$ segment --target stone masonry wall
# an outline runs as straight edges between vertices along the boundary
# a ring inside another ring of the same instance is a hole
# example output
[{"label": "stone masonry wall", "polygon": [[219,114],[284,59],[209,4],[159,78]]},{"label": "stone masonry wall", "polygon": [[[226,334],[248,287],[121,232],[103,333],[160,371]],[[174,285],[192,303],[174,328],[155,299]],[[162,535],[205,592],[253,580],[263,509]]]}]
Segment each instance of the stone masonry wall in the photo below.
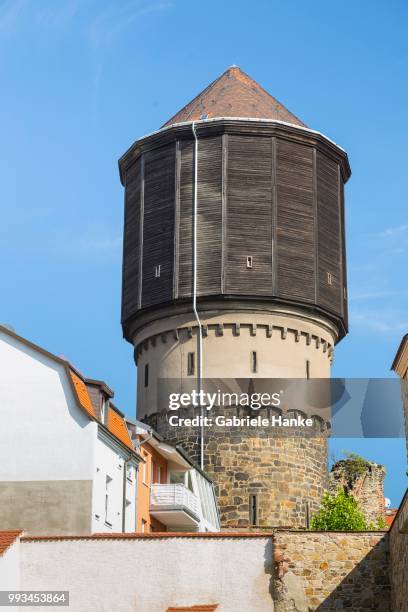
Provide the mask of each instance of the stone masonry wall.
[{"label": "stone masonry wall", "polygon": [[[321,432],[306,436],[298,436],[298,431],[284,437],[271,434],[270,428],[248,427],[233,427],[209,427],[205,429],[204,469],[214,483],[220,510],[222,527],[227,528],[251,526],[250,515],[250,503],[256,495],[257,516],[256,525],[263,527],[281,526],[306,528],[307,517],[317,510],[328,483],[327,462],[327,439]],[[200,427],[169,427],[166,414],[159,414],[148,421],[168,443],[180,445],[192,460],[198,463],[200,458]],[[233,407],[230,412],[239,416],[248,415],[248,409]],[[188,413],[179,412],[183,417]]]},{"label": "stone masonry wall", "polygon": [[390,558],[392,594],[392,608],[393,612],[405,612],[408,607],[408,490],[398,512],[390,531]]},{"label": "stone masonry wall", "polygon": [[[350,610],[350,612],[376,611],[387,612],[395,609],[390,607],[389,559],[388,534],[380,532],[349,533],[331,532],[299,532],[277,531],[274,536],[274,557],[275,563],[274,586],[275,612],[297,612]],[[401,607],[395,610],[407,610]]]},{"label": "stone masonry wall", "polygon": [[368,462],[363,473],[352,474],[353,460],[346,459],[339,461],[333,466],[329,476],[330,480],[330,491],[334,494],[339,487],[343,487],[347,492],[352,494],[358,503],[368,522],[377,527],[379,517],[385,518],[384,480],[386,472],[384,467],[372,462]]}]

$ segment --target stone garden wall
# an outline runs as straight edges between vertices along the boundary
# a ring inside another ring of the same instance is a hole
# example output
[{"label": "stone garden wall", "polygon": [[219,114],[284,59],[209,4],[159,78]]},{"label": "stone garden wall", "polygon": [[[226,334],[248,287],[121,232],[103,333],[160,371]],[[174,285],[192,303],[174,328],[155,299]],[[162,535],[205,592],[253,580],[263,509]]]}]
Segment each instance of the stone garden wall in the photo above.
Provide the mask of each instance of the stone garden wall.
[{"label": "stone garden wall", "polygon": [[390,558],[392,594],[392,608],[393,612],[406,612],[408,605],[408,490],[390,531]]},{"label": "stone garden wall", "polygon": [[389,553],[388,534],[381,532],[346,533],[342,532],[309,532],[277,531],[274,537],[274,557],[275,563],[274,590],[275,612],[296,612],[349,610],[353,612],[376,611],[386,612],[390,610]]}]

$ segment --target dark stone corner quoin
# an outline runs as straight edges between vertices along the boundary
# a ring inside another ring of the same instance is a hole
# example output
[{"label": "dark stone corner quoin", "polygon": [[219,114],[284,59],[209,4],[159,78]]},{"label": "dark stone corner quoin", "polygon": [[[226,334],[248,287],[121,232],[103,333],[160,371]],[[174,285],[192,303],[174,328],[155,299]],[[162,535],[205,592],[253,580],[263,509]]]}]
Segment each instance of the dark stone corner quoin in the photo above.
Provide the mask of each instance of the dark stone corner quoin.
[{"label": "dark stone corner quoin", "polygon": [[[339,340],[347,333],[347,292],[344,211],[344,185],[351,173],[346,152],[320,133],[307,129],[301,122],[283,122],[276,113],[265,114],[265,119],[251,117],[252,105],[234,117],[226,115],[198,119],[195,128],[198,140],[198,253],[197,288],[199,302],[209,308],[268,308],[268,304],[294,306],[327,318],[334,324]],[[168,125],[160,130],[135,142],[119,162],[121,179],[125,189],[125,221],[122,300],[122,325],[125,338],[131,342],[138,329],[157,317],[186,312],[191,309],[192,287],[192,254],[194,162],[195,141],[190,121]],[[248,254],[252,265],[247,265]]]}]

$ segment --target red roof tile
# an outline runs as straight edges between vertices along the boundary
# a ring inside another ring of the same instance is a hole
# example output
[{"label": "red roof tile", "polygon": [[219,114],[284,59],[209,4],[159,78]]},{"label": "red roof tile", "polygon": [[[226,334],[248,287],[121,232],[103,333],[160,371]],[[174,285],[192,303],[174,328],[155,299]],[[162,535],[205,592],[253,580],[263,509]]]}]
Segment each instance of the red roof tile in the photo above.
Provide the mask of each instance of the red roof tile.
[{"label": "red roof tile", "polygon": [[107,424],[108,430],[117,438],[123,443],[131,449],[134,450],[129,433],[124,420],[122,416],[110,405],[109,408]]},{"label": "red roof tile", "polygon": [[214,81],[205,89],[169,120],[165,123],[163,127],[177,123],[198,120],[202,118],[231,117],[270,119],[278,120],[304,127],[306,125],[294,115],[237,66],[231,66],[219,78]]},{"label": "red roof tile", "polygon": [[391,509],[387,510],[385,519],[386,521],[386,523],[390,528],[395,518],[398,511],[398,508],[394,508],[396,509]]},{"label": "red roof tile", "polygon": [[11,531],[0,531],[0,556],[8,549],[22,532],[21,530],[15,530]]},{"label": "red roof tile", "polygon": [[96,418],[95,412],[92,403],[86,386],[83,380],[78,376],[70,369],[70,374],[78,399],[78,400],[82,407],[91,417]]}]

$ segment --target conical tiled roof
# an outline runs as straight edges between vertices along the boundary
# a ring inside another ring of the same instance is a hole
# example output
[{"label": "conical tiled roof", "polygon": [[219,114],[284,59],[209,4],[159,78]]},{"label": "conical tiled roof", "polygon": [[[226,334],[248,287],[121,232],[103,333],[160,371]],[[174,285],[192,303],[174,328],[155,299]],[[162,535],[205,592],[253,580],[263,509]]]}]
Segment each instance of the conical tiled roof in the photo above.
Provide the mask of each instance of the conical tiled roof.
[{"label": "conical tiled roof", "polygon": [[230,66],[219,78],[214,81],[205,89],[169,120],[165,123],[163,127],[182,122],[197,120],[205,118],[228,117],[271,119],[278,120],[304,127],[306,125],[294,115],[237,66]]}]

